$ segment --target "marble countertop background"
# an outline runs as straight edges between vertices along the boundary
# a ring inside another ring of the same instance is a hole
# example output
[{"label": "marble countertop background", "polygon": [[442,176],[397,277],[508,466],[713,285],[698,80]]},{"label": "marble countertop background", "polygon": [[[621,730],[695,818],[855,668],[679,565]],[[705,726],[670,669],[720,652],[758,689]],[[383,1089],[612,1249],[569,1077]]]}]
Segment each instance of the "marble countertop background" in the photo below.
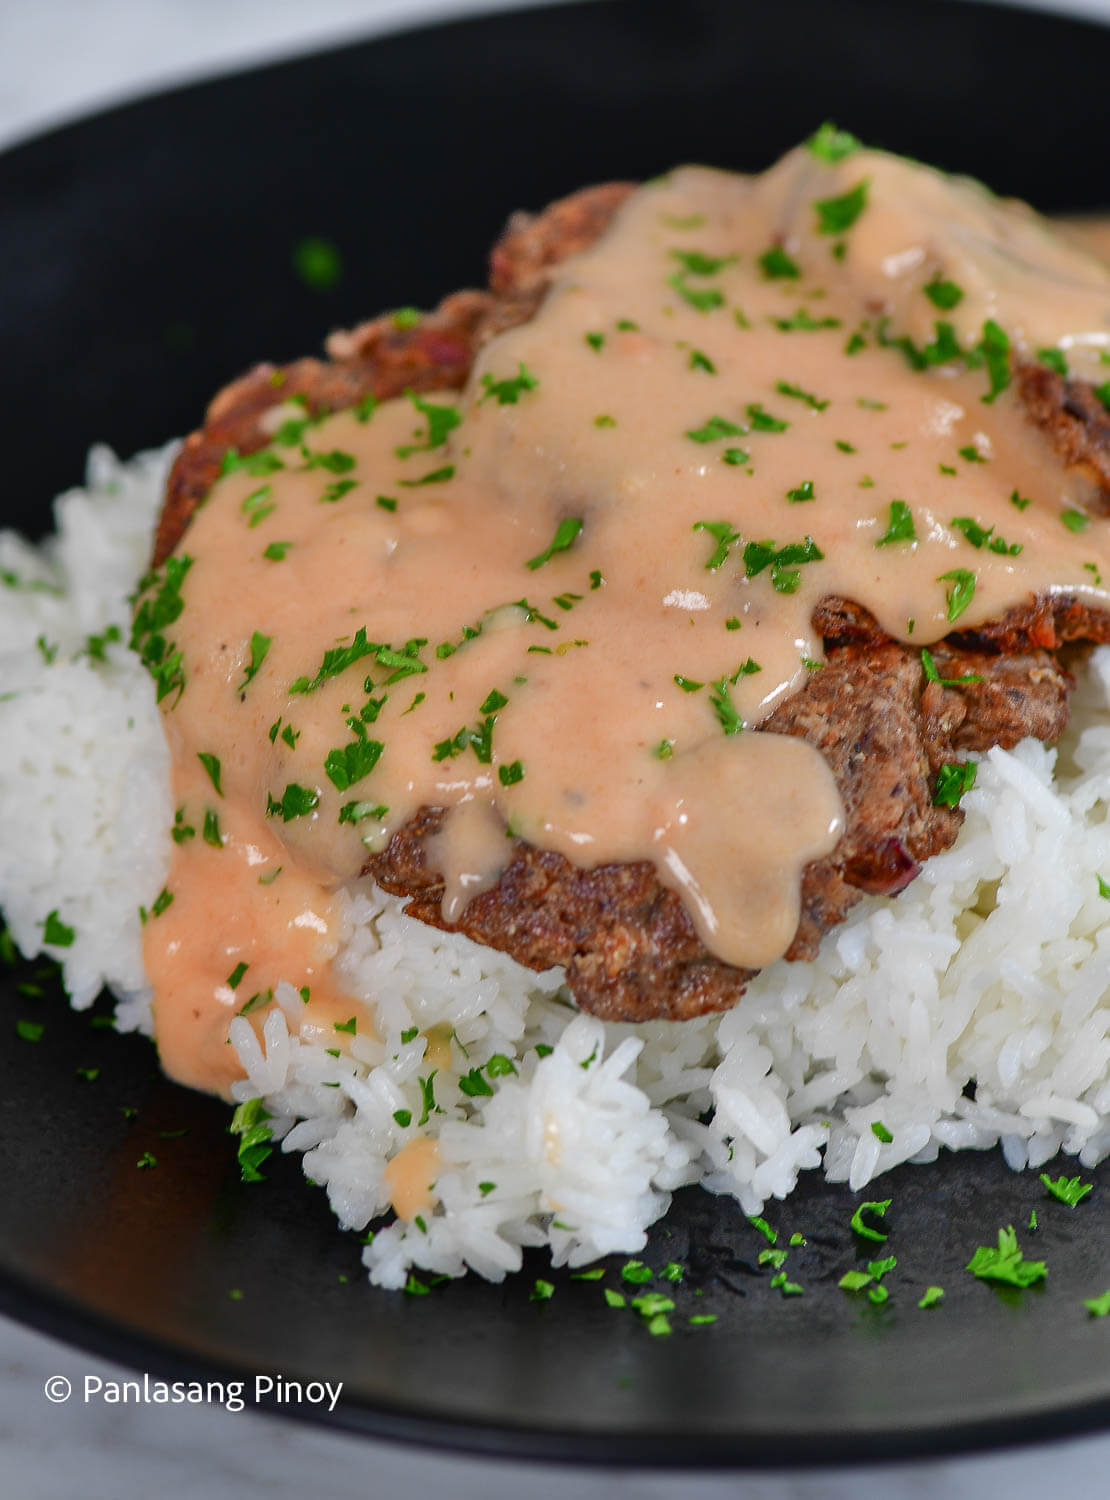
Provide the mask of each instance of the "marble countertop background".
[{"label": "marble countertop background", "polygon": [[[65,1376],[79,1392],[86,1375],[119,1381],[133,1374],[8,1320],[0,1319],[0,1495],[9,1500],[122,1500],[154,1494],[162,1500],[269,1500],[306,1491],[331,1497],[426,1494],[440,1487],[463,1499],[510,1500],[526,1493],[533,1500],[572,1494],[584,1500],[662,1500],[680,1491],[685,1500],[880,1500],[995,1500],[1021,1500],[1049,1493],[1093,1498],[1110,1492],[1110,1435],[954,1460],[794,1474],[676,1474],[557,1468],[497,1462],[371,1442],[307,1425],[216,1407],[85,1405],[78,1395],[63,1405],[48,1402],[43,1387],[52,1376]],[[173,83],[465,11],[505,9],[537,0],[38,0],[33,6],[0,0],[0,147],[99,107]],[[1040,7],[1110,20],[1110,0],[1040,0]]]}]

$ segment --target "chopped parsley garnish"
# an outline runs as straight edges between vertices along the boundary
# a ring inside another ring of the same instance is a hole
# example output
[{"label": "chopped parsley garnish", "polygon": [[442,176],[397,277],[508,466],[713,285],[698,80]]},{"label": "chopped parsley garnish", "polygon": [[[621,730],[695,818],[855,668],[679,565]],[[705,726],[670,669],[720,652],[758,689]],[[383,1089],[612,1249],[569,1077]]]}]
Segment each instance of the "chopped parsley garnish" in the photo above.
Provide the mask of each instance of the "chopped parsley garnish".
[{"label": "chopped parsley garnish", "polygon": [[917,1303],[918,1309],[928,1309],[936,1305],[944,1299],[944,1289],[936,1285],[929,1285]]},{"label": "chopped parsley garnish", "polygon": [[958,454],[966,461],[972,463],[987,463],[987,459],[974,444],[968,444],[958,449]]},{"label": "chopped parsley garnish", "polygon": [[179,699],[186,686],[182,652],[166,636],[167,629],[180,617],[184,606],[180,590],[194,559],[187,555],[181,554],[167,559],[164,574],[152,573],[141,582],[139,588],[140,603],[135,614],[129,643],[155,681],[157,702],[174,692]]},{"label": "chopped parsley garnish", "polygon": [[172,903],[174,898],[172,893],[168,889],[164,887],[160,892],[151,906],[150,913],[151,917],[157,917],[163,914]]},{"label": "chopped parsley garnish", "polygon": [[645,1263],[638,1259],[629,1259],[620,1270],[621,1279],[627,1283],[635,1285],[645,1284],[653,1279],[653,1272]]},{"label": "chopped parsley garnish", "polygon": [[891,1144],[894,1138],[889,1129],[880,1121],[876,1121],[871,1123],[871,1130],[874,1136],[883,1144]]},{"label": "chopped parsley garnish", "polygon": [[688,363],[690,369],[701,370],[711,375],[717,375],[716,367],[712,360],[703,352],[697,349],[691,349]]},{"label": "chopped parsley garnish", "polygon": [[950,582],[952,586],[947,591],[947,618],[951,623],[961,616],[971,603],[976,587],[976,575],[965,569],[955,569],[938,576],[938,582]]},{"label": "chopped parsley garnish", "polygon": [[777,550],[773,541],[747,543],[744,550],[745,573],[748,578],[754,577],[770,567],[772,587],[779,593],[795,593],[799,587],[801,579],[796,566],[815,561],[823,560],[824,556],[811,537],[807,535],[802,543],[787,544]]},{"label": "chopped parsley garnish", "polygon": [[290,783],[286,787],[280,801],[275,800],[271,794],[267,797],[266,816],[280,815],[284,823],[312,812],[319,802],[319,795],[315,790],[296,783]]},{"label": "chopped parsley garnish", "polygon": [[807,149],[820,160],[834,164],[861,149],[861,142],[848,132],[839,129],[831,122],[825,121],[805,143]]},{"label": "chopped parsley garnish", "polygon": [[1110,1314],[1110,1289],[1100,1296],[1084,1300],[1083,1305],[1094,1317],[1104,1317]]},{"label": "chopped parsley garnish", "polygon": [[[344,791],[368,775],[376,766],[384,749],[384,743],[372,739],[359,737],[346,745],[329,751],[324,764],[325,773],[337,790]],[[283,800],[283,821],[290,821],[285,813]],[[310,806],[315,806],[318,799],[313,792],[314,800]]]},{"label": "chopped parsley garnish", "polygon": [[249,966],[245,961],[240,961],[227,977],[226,982],[229,987],[233,990],[237,988],[248,970]]},{"label": "chopped parsley garnish", "polygon": [[533,571],[548,563],[556,553],[568,550],[583,529],[583,522],[581,518],[567,517],[560,522],[551,543],[541,552],[526,562],[526,566]]},{"label": "chopped parsley garnish", "polygon": [[175,810],[174,824],[170,831],[173,841],[177,844],[183,844],[190,838],[194,837],[196,832],[195,827],[185,822],[185,807],[180,807]]},{"label": "chopped parsley garnish", "polygon": [[324,452],[308,452],[303,468],[308,470],[321,468],[330,473],[340,475],[348,472],[355,467],[356,460],[353,455],[342,450],[332,450]]},{"label": "chopped parsley garnish", "polygon": [[728,557],[731,546],[740,539],[740,534],[726,521],[697,521],[693,526],[694,532],[703,531],[715,539],[716,546],[704,566],[708,570],[717,570],[724,564]]},{"label": "chopped parsley garnish", "polygon": [[368,655],[374,655],[381,649],[378,644],[367,642],[365,627],[360,627],[349,645],[331,648],[326,652],[314,678],[298,677],[289,687],[289,694],[308,694],[313,692],[325,682],[338,675],[354,663]]},{"label": "chopped parsley garnish", "polygon": [[49,912],[43,923],[43,941],[46,945],[58,947],[71,947],[76,937],[76,929],[60,920],[59,911],[55,909]]},{"label": "chopped parsley garnish", "polygon": [[16,1024],[16,1033],[20,1040],[31,1043],[36,1043],[40,1041],[45,1031],[44,1023],[21,1019],[17,1019]]},{"label": "chopped parsley garnish", "polygon": [[1091,517],[1084,511],[1070,508],[1060,512],[1060,519],[1063,525],[1072,532],[1077,534],[1083,531],[1089,526]]},{"label": "chopped parsley garnish", "polygon": [[214,848],[221,849],[225,846],[221,832],[217,813],[212,808],[206,808],[202,833],[203,841]]},{"label": "chopped parsley garnish", "polygon": [[223,796],[221,784],[221,763],[218,757],[212,754],[204,752],[198,752],[198,757],[218,795]]},{"label": "chopped parsley garnish", "polygon": [[602,1288],[604,1299],[610,1308],[617,1309],[624,1308],[627,1304],[627,1300],[625,1296],[611,1288],[606,1287]]},{"label": "chopped parsley garnish", "polygon": [[802,273],[796,261],[784,250],[778,246],[773,246],[760,256],[758,262],[766,279],[799,279]]},{"label": "chopped parsley garnish", "polygon": [[137,1169],[150,1169],[157,1167],[157,1159],[150,1151],[144,1151],[136,1163]]},{"label": "chopped parsley garnish", "polygon": [[242,681],[238,684],[236,691],[241,694],[257,673],[263,663],[271,645],[273,638],[254,631],[251,638],[250,647],[250,661]]},{"label": "chopped parsley garnish", "polygon": [[887,1211],[891,1207],[892,1199],[877,1201],[867,1201],[858,1205],[850,1220],[850,1227],[857,1234],[866,1239],[878,1242],[886,1241],[888,1233],[877,1229],[865,1223],[862,1216],[866,1212],[884,1218]]},{"label": "chopped parsley garnish", "polygon": [[804,308],[799,308],[791,317],[774,317],[768,320],[781,332],[802,331],[817,331],[840,328],[842,324],[841,319],[834,317],[827,317],[816,319]]},{"label": "chopped parsley garnish", "polygon": [[933,800],[935,805],[953,807],[959,804],[964,794],[974,787],[977,773],[977,762],[944,763],[938,770]]},{"label": "chopped parsley garnish", "polygon": [[815,411],[819,412],[825,410],[831,402],[827,399],[821,399],[797,385],[792,384],[784,380],[778,380],[775,387],[776,391],[785,396],[802,401]]},{"label": "chopped parsley garnish", "polygon": [[867,205],[869,181],[863,178],[859,183],[841,195],[815,201],[813,206],[817,215],[817,229],[819,233],[832,235],[844,233],[853,226]]},{"label": "chopped parsley garnish", "polygon": [[917,541],[912,512],[908,504],[901,500],[895,500],[890,503],[888,526],[886,533],[875,541],[875,546],[883,546],[896,543],[907,542],[913,543]]},{"label": "chopped parsley garnish", "polygon": [[525,772],[522,762],[518,759],[508,764],[501,764],[498,769],[499,779],[503,787],[517,784],[523,780]]},{"label": "chopped parsley garnish", "polygon": [[721,456],[723,462],[731,466],[742,466],[750,462],[750,455],[743,449],[736,447],[731,447],[724,450]]},{"label": "chopped parsley garnish", "polygon": [[396,512],[398,504],[397,498],[382,495],[376,496],[375,503],[378,507],[391,513]]},{"label": "chopped parsley garnish", "polygon": [[985,528],[972,518],[968,517],[952,518],[951,525],[961,532],[969,543],[979,550],[985,546],[988,550],[999,555],[1017,556],[1022,550],[1022,543],[1009,544],[1001,537],[994,535],[995,527]]},{"label": "chopped parsley garnish", "polygon": [[925,294],[938,309],[945,311],[955,308],[963,298],[965,292],[954,282],[936,275],[923,289]]},{"label": "chopped parsley garnish", "polygon": [[292,262],[294,270],[303,283],[314,290],[328,290],[341,279],[343,269],[341,256],[336,246],[330,241],[320,237],[310,236],[299,241],[292,250]]},{"label": "chopped parsley garnish", "polygon": [[228,1129],[231,1134],[239,1136],[238,1159],[241,1171],[241,1181],[254,1182],[265,1180],[258,1168],[272,1153],[272,1132],[266,1123],[272,1116],[264,1109],[261,1097],[248,1100],[237,1106]]},{"label": "chopped parsley garnish", "polygon": [[555,1290],[554,1284],[541,1278],[537,1278],[529,1295],[529,1300],[541,1302],[549,1300],[553,1297]]},{"label": "chopped parsley garnish", "polygon": [[402,487],[413,488],[448,481],[455,475],[455,464],[444,466],[413,480],[403,479],[398,482]]},{"label": "chopped parsley garnish", "polygon": [[1036,352],[1038,361],[1063,378],[1067,379],[1069,371],[1065,355],[1062,350],[1052,347],[1038,349]]},{"label": "chopped parsley garnish", "polygon": [[998,1230],[998,1247],[979,1246],[965,1268],[977,1278],[1023,1288],[1045,1279],[1048,1270],[1044,1261],[1026,1261],[1020,1249],[1013,1226]]},{"label": "chopped parsley garnish", "polygon": [[247,518],[249,528],[253,528],[264,520],[277,509],[275,505],[271,503],[272,487],[269,483],[250,493],[241,503],[240,510]]},{"label": "chopped parsley garnish", "polygon": [[695,442],[705,444],[725,437],[743,435],[747,429],[715,414],[709,418],[701,428],[686,431],[685,436]]},{"label": "chopped parsley garnish", "polygon": [[432,1113],[443,1113],[441,1107],[436,1103],[434,1089],[434,1081],[439,1069],[433,1069],[428,1078],[418,1078],[422,1102],[422,1113],[417,1126],[422,1127],[430,1117]]},{"label": "chopped parsley garnish", "polygon": [[600,353],[605,343],[605,333],[598,331],[588,332],[584,335],[585,341],[594,351]]},{"label": "chopped parsley garnish", "polygon": [[747,406],[746,412],[753,430],[759,432],[779,433],[785,431],[790,425],[788,421],[777,418],[765,411],[761,403],[752,403]]},{"label": "chopped parsley garnish", "polygon": [[990,383],[990,390],[980,400],[990,404],[1010,384],[1010,367],[1009,363],[1010,341],[1004,330],[994,320],[988,319],[983,323],[982,336],[976,350],[986,367]]},{"label": "chopped parsley garnish", "polygon": [[924,647],[921,652],[922,669],[927,681],[934,682],[946,688],[963,686],[978,683],[983,680],[980,675],[969,673],[957,678],[948,679],[939,677],[932,654]]},{"label": "chopped parsley garnish", "polygon": [[430,451],[446,443],[449,435],[460,423],[461,419],[459,412],[454,406],[433,404],[425,401],[417,394],[410,392],[409,396],[415,408],[427,420],[427,429],[422,442],[399,446],[394,450],[399,458],[406,458],[415,453]]},{"label": "chopped parsley garnish", "polygon": [[1093,1184],[1083,1184],[1078,1176],[1067,1178],[1062,1175],[1052,1180],[1047,1173],[1041,1173],[1040,1180],[1053,1197],[1070,1207],[1074,1208],[1089,1194],[1093,1191]]},{"label": "chopped parsley garnish", "polygon": [[468,1097],[493,1096],[494,1091],[479,1068],[473,1068],[466,1074],[459,1077],[458,1084],[460,1091]]},{"label": "chopped parsley garnish", "polygon": [[333,503],[338,501],[355,488],[358,487],[359,481],[351,479],[343,479],[334,482],[326,486],[320,498],[322,503]]},{"label": "chopped parsley garnish", "polygon": [[[725,735],[730,737],[744,730],[744,719],[732,703],[729,690],[730,680],[726,675],[712,683],[709,698],[709,703]],[[743,672],[743,667],[737,675]]]},{"label": "chopped parsley garnish", "polygon": [[275,561],[283,561],[293,543],[289,541],[276,541],[269,544],[265,549],[262,555],[266,560]]},{"label": "chopped parsley garnish", "polygon": [[596,416],[593,424],[596,428],[603,429],[609,429],[614,428],[618,425],[616,419],[609,414],[603,413]]},{"label": "chopped parsley garnish", "polygon": [[815,500],[814,486],[812,480],[805,480],[798,486],[787,491],[785,496],[790,503],[797,503]]},{"label": "chopped parsley garnish", "polygon": [[669,254],[679,261],[685,273],[701,276],[712,276],[717,274],[727,266],[735,262],[737,256],[729,255],[721,257],[708,255],[703,252],[672,249]]},{"label": "chopped parsley garnish", "polygon": [[667,284],[674,290],[691,306],[700,312],[707,312],[721,307],[725,301],[724,293],[715,287],[691,287],[687,280],[688,271],[683,270],[674,273],[667,277]]},{"label": "chopped parsley garnish", "polygon": [[244,472],[253,477],[258,477],[273,473],[286,468],[282,458],[268,449],[264,449],[243,455],[234,446],[225,452],[221,461],[220,473],[221,477],[234,472]]}]

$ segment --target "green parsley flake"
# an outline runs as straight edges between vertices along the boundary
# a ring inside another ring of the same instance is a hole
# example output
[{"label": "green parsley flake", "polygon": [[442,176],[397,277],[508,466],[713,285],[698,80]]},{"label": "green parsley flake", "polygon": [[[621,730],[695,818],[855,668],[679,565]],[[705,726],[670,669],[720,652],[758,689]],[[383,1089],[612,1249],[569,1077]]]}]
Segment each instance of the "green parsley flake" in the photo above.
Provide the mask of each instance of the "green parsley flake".
[{"label": "green parsley flake", "polygon": [[144,1151],[136,1163],[137,1169],[150,1169],[157,1167],[157,1159],[150,1151]]},{"label": "green parsley flake", "polygon": [[221,785],[221,764],[219,758],[207,752],[198,752],[198,758],[203,766],[217,794],[223,796]]},{"label": "green parsley flake", "polygon": [[852,188],[840,195],[815,201],[813,205],[817,216],[817,229],[819,233],[832,235],[844,233],[853,226],[866,207],[869,183],[867,179],[863,179]]},{"label": "green parsley flake", "polygon": [[831,122],[825,121],[805,143],[806,149],[820,160],[834,164],[862,149],[861,142],[848,132],[839,129]]},{"label": "green parsley flake", "polygon": [[806,404],[813,410],[819,412],[824,411],[830,404],[829,400],[820,398],[798,386],[783,380],[778,380],[775,387],[776,391],[784,396],[799,400]]},{"label": "green parsley flake", "polygon": [[567,517],[560,522],[551,543],[541,552],[526,562],[526,566],[533,571],[548,563],[555,554],[569,549],[583,529],[583,522],[581,518]]},{"label": "green parsley flake", "polygon": [[703,531],[715,539],[716,546],[704,566],[708,570],[716,571],[726,562],[732,545],[740,539],[739,534],[728,521],[698,521],[693,524],[693,532]]},{"label": "green parsley flake", "polygon": [[945,763],[938,770],[933,801],[934,805],[954,807],[959,804],[964,794],[974,788],[977,772],[977,763],[970,761],[959,763]]},{"label": "green parsley flake", "polygon": [[976,574],[964,569],[955,569],[938,576],[937,582],[951,581],[952,586],[947,592],[947,619],[952,623],[963,614],[971,603],[976,587]]},{"label": "green parsley flake", "polygon": [[901,500],[895,500],[890,503],[888,526],[886,533],[875,541],[875,547],[904,542],[916,543],[917,538],[911,509],[907,503]]},{"label": "green parsley flake", "polygon": [[529,1297],[530,1301],[539,1302],[548,1301],[553,1297],[555,1290],[554,1283],[537,1277]]},{"label": "green parsley flake", "polygon": [[403,459],[415,453],[428,452],[445,444],[450,433],[460,424],[461,418],[456,407],[449,405],[438,405],[427,402],[417,394],[409,392],[409,397],[418,413],[426,419],[427,427],[423,440],[414,444],[398,446],[395,450],[397,456]]},{"label": "green parsley flake", "polygon": [[887,1127],[880,1121],[876,1121],[871,1123],[871,1130],[873,1134],[881,1143],[886,1144],[892,1143],[894,1139],[893,1135]]},{"label": "green parsley flake", "polygon": [[812,480],[805,480],[798,486],[785,492],[788,502],[797,503],[815,500],[814,486]]},{"label": "green parsley flake", "polygon": [[772,246],[757,259],[765,279],[799,279],[802,273],[796,261],[779,246]]},{"label": "green parsley flake", "polygon": [[310,236],[299,241],[292,250],[292,265],[297,275],[306,286],[318,291],[326,291],[336,285],[341,278],[343,271],[342,259],[339,251],[333,243],[320,237]]},{"label": "green parsley flake", "polygon": [[45,1027],[43,1023],[17,1018],[15,1030],[19,1039],[31,1043],[36,1043],[40,1041],[45,1031]]},{"label": "green parsley flake", "polygon": [[215,810],[206,807],[202,836],[205,843],[212,847],[219,849],[224,848],[224,840],[220,829],[218,815]]},{"label": "green parsley flake", "polygon": [[653,1272],[645,1263],[637,1259],[631,1259],[625,1263],[620,1272],[622,1280],[630,1284],[639,1285],[645,1284],[653,1279]]},{"label": "green parsley flake", "polygon": [[788,429],[789,422],[775,417],[764,410],[762,403],[752,403],[747,406],[746,411],[753,430],[759,432],[780,433]]},{"label": "green parsley flake", "polygon": [[942,278],[938,275],[923,288],[925,294],[938,309],[947,311],[956,307],[963,298],[964,292],[955,282]]},{"label": "green parsley flake", "polygon": [[1074,1208],[1088,1195],[1093,1191],[1093,1184],[1082,1184],[1079,1177],[1066,1178],[1062,1175],[1054,1180],[1045,1173],[1040,1173],[1040,1180],[1053,1197],[1070,1207]]},{"label": "green parsley flake", "polygon": [[1043,1261],[1026,1261],[1020,1249],[1014,1229],[1010,1226],[998,1231],[998,1247],[979,1246],[965,1268],[979,1279],[1025,1288],[1046,1278],[1048,1269]]},{"label": "green parsley flake", "polygon": [[598,331],[588,332],[584,335],[585,341],[595,352],[600,353],[605,343],[605,334]]},{"label": "green parsley flake", "polygon": [[[927,681],[939,683],[942,687],[957,687],[979,683],[983,680],[980,675],[969,673],[958,678],[950,679],[941,678],[938,674],[932,654],[924,647],[921,652],[922,670]],[[913,623],[911,620],[910,624],[911,632]]]},{"label": "green parsley flake", "polygon": [[688,364],[691,370],[700,370],[711,375],[717,375],[716,367],[712,360],[703,352],[697,349],[691,349]]},{"label": "green parsley flake", "polygon": [[262,665],[272,643],[273,638],[254,631],[251,636],[250,647],[250,661],[242,681],[237,685],[236,692],[242,693],[255,676]]},{"label": "green parsley flake", "polygon": [[267,816],[280,815],[284,823],[312,812],[319,802],[319,792],[296,783],[290,783],[286,787],[280,801],[275,800],[272,795],[268,795],[266,811]]},{"label": "green parsley flake", "polygon": [[61,947],[71,947],[76,937],[76,929],[61,921],[58,910],[54,908],[47,916],[42,924],[43,928],[43,943],[48,946]]},{"label": "green parsley flake", "polygon": [[267,546],[262,555],[264,559],[277,562],[283,561],[293,544],[289,541],[274,541]]},{"label": "green parsley flake", "polygon": [[603,1290],[603,1295],[608,1306],[615,1309],[624,1308],[627,1304],[626,1296],[606,1286]]},{"label": "green parsley flake", "polygon": [[867,1201],[858,1205],[850,1220],[850,1228],[857,1234],[866,1239],[878,1242],[886,1241],[888,1233],[874,1228],[864,1223],[862,1215],[866,1212],[884,1218],[891,1205],[892,1199],[877,1201]]},{"label": "green parsley flake", "polygon": [[1092,1316],[1101,1318],[1110,1314],[1110,1289],[1100,1296],[1084,1300],[1083,1304]]},{"label": "green parsley flake", "polygon": [[935,1285],[929,1285],[916,1305],[920,1309],[928,1309],[937,1305],[943,1300],[945,1293],[942,1287]]},{"label": "green parsley flake", "polygon": [[715,414],[709,418],[701,428],[686,431],[685,436],[695,442],[705,444],[725,437],[743,435],[747,429]]},{"label": "green parsley flake", "polygon": [[402,479],[398,482],[402,487],[413,488],[449,481],[456,472],[455,465],[449,464],[426,474],[415,480]]},{"label": "green parsley flake", "polygon": [[524,392],[536,389],[540,382],[524,363],[520,361],[517,375],[498,380],[488,372],[481,377],[484,391],[477,404],[480,405],[490,399],[495,399],[499,405],[516,405]]},{"label": "green parsley flake", "polygon": [[1083,531],[1090,525],[1091,516],[1084,511],[1070,508],[1060,512],[1060,519],[1063,525],[1070,531],[1077,534]]}]

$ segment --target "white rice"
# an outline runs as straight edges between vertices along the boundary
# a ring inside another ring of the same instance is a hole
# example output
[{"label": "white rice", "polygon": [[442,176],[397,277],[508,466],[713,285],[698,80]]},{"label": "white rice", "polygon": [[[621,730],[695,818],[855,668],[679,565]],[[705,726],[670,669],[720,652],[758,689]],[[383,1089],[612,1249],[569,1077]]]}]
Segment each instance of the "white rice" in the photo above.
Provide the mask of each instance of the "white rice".
[{"label": "white rice", "polygon": [[[231,1024],[247,1079],[234,1087],[238,1100],[261,1098],[283,1150],[302,1152],[305,1174],[324,1186],[342,1226],[361,1231],[390,1211],[385,1166],[411,1140],[434,1135],[440,1153],[433,1212],[379,1229],[363,1254],[372,1282],[401,1287],[413,1268],[455,1276],[469,1268],[495,1281],[520,1267],[522,1247],[548,1245],[555,1263],[581,1264],[607,1252],[636,1253],[676,1187],[689,1181],[736,1197],[748,1214],[791,1191],[803,1167],[859,1189],[900,1161],[932,1161],[940,1150],[1001,1148],[1011,1167],[1037,1167],[1062,1150],[1088,1169],[1110,1152],[1110,902],[1100,894],[1100,876],[1110,877],[1110,647],[1096,651],[1073,706],[1072,726],[1058,752],[1033,741],[983,756],[961,837],[895,901],[866,900],[824,942],[816,962],[772,965],[727,1015],[678,1024],[606,1025],[575,1010],[556,970],[539,977],[503,956],[405,918],[401,903],[364,882],[346,892],[341,970],[358,1007],[358,1033],[335,1059],[335,1036],[303,1021],[297,992],[282,985],[259,1038],[245,1018]],[[150,1030],[149,994],[142,971],[139,906],[149,906],[167,877],[171,812],[165,749],[149,679],[123,645],[107,644],[102,662],[82,653],[88,635],[115,623],[126,637],[129,595],[143,569],[169,450],[122,465],[102,448],[91,454],[87,487],[56,502],[57,537],[35,550],[9,533],[0,537],[0,905],[24,954],[44,952],[44,924],[52,911],[77,933],[71,947],[45,949],[60,960],[74,1006],[86,1007],[105,984],[120,997],[120,1025]],[[495,1056],[501,1061],[476,1096],[459,1083]]]}]

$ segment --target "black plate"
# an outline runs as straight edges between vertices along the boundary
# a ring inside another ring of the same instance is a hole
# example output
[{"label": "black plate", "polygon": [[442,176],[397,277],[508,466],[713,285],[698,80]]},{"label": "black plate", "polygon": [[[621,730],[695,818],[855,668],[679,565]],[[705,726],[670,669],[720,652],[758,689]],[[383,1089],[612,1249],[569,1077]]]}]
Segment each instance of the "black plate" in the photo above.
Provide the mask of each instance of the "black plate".
[{"label": "black plate", "polygon": [[[1096,150],[1110,127],[1110,32],[1070,21],[971,5],[795,0],[749,7],[734,0],[589,4],[474,20],[361,45],[146,100],[30,142],[0,159],[0,402],[6,442],[3,520],[36,531],[48,526],[47,497],[78,479],[89,442],[106,438],[125,454],[194,425],[210,392],[251,360],[313,350],[327,328],[481,279],[484,253],[510,208],[538,205],[587,181],[648,175],[681,159],[758,169],[828,116],[874,142],[974,174],[1053,210],[1105,206]],[[1035,1175],[1011,1176],[994,1153],[892,1172],[870,1194],[894,1199],[885,1251],[899,1256],[885,1307],[847,1298],[836,1282],[870,1252],[847,1228],[855,1198],[808,1181],[772,1221],[809,1237],[789,1263],[805,1295],[784,1299],[756,1263],[763,1242],[733,1205],[688,1192],[654,1235],[646,1260],[687,1264],[672,1337],[652,1338],[630,1312],[609,1310],[597,1285],[559,1277],[550,1303],[528,1300],[541,1260],[502,1289],[470,1281],[411,1299],[362,1286],[356,1241],[336,1231],[321,1194],[305,1189],[295,1161],[271,1162],[265,1187],[239,1184],[223,1106],[165,1083],[148,1044],[92,1029],[57,996],[21,993],[33,969],[0,981],[6,1015],[46,1021],[43,1043],[6,1045],[0,1058],[5,1174],[0,1243],[0,1307],[49,1331],[157,1373],[343,1379],[346,1391],[332,1421],[366,1433],[508,1454],[635,1463],[789,1464],[934,1452],[1092,1428],[1110,1419],[1110,1324],[1087,1317],[1080,1302],[1110,1286],[1110,1172],[1075,1211],[1048,1200]],[[1042,1228],[1022,1240],[1051,1266],[1046,1289],[999,1295],[962,1270],[973,1248],[1037,1208]],[[292,245],[315,233],[341,247],[347,273],[331,291],[308,290],[291,271]],[[944,1305],[922,1313],[915,1302],[930,1281],[946,1286]],[[687,1314],[716,1312],[716,1325],[690,1329]]]}]

